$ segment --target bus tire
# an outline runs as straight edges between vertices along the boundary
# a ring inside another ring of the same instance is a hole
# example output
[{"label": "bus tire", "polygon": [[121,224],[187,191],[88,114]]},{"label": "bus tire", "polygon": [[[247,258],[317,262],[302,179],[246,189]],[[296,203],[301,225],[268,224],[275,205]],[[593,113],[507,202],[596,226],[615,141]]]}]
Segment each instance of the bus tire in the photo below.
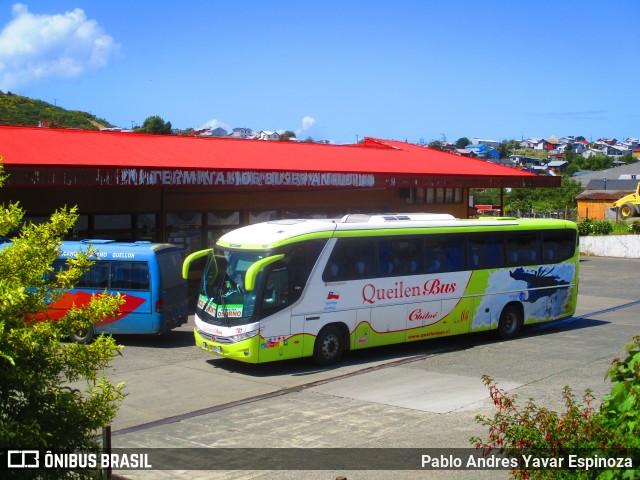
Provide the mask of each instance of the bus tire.
[{"label": "bus tire", "polygon": [[90,342],[93,338],[94,332],[92,327],[88,327],[88,328],[79,332],[70,334],[69,337],[71,341],[81,344],[86,344]]},{"label": "bus tire", "polygon": [[629,218],[634,217],[636,214],[636,206],[630,203],[624,203],[620,208],[620,215],[621,219],[625,220]]},{"label": "bus tire", "polygon": [[521,307],[515,304],[508,304],[503,309],[499,319],[498,328],[498,334],[501,339],[510,339],[517,336],[523,324],[523,315]]},{"label": "bus tire", "polygon": [[318,334],[315,341],[314,348],[313,359],[315,363],[321,366],[327,366],[337,363],[340,359],[345,348],[344,338],[340,329],[333,325],[328,325],[321,330]]}]

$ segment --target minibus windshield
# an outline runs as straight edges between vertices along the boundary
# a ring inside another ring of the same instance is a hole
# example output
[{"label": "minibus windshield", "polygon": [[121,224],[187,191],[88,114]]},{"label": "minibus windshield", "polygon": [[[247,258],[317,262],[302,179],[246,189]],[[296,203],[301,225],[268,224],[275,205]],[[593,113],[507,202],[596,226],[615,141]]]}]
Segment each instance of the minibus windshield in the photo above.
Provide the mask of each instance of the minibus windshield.
[{"label": "minibus windshield", "polygon": [[245,275],[247,270],[252,264],[266,256],[265,252],[242,252],[227,250],[217,250],[209,258],[203,274],[198,309],[201,319],[208,323],[220,325],[243,324],[254,314],[256,302],[256,291],[247,292],[244,287]]}]

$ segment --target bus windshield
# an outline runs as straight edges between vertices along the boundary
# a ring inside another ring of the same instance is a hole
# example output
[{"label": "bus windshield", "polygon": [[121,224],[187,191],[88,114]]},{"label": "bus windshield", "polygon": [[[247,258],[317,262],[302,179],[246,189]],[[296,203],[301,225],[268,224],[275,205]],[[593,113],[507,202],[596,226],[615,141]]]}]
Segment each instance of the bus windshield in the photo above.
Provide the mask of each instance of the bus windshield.
[{"label": "bus windshield", "polygon": [[246,291],[244,287],[245,274],[252,264],[266,256],[266,252],[241,252],[226,250],[218,250],[210,256],[204,271],[202,281],[197,310],[203,320],[214,325],[224,325],[243,324],[254,315],[256,304],[256,296],[255,291]]}]

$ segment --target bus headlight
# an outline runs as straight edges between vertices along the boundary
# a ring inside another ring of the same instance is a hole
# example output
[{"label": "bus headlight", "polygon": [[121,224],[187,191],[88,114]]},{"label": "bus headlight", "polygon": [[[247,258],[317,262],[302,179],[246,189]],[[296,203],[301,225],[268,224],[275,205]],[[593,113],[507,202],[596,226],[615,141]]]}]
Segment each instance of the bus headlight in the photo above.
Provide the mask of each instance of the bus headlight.
[{"label": "bus headlight", "polygon": [[251,338],[255,336],[259,333],[258,329],[255,330],[235,335],[230,337],[232,341],[236,343]]}]

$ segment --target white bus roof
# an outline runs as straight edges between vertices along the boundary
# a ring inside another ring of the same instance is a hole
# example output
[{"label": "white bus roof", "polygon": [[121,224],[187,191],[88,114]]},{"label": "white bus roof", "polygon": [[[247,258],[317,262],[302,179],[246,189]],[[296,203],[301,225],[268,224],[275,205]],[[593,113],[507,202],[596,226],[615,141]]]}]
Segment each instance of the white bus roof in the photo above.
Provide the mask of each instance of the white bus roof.
[{"label": "white bus roof", "polygon": [[471,220],[460,220],[449,214],[408,213],[404,214],[391,213],[389,214],[354,214],[346,215],[339,219],[291,219],[270,221],[246,226],[232,231],[222,236],[217,242],[220,247],[247,249],[266,249],[274,247],[292,238],[326,232],[382,229],[386,230],[414,228],[445,227],[515,225],[519,222],[515,219]]}]

